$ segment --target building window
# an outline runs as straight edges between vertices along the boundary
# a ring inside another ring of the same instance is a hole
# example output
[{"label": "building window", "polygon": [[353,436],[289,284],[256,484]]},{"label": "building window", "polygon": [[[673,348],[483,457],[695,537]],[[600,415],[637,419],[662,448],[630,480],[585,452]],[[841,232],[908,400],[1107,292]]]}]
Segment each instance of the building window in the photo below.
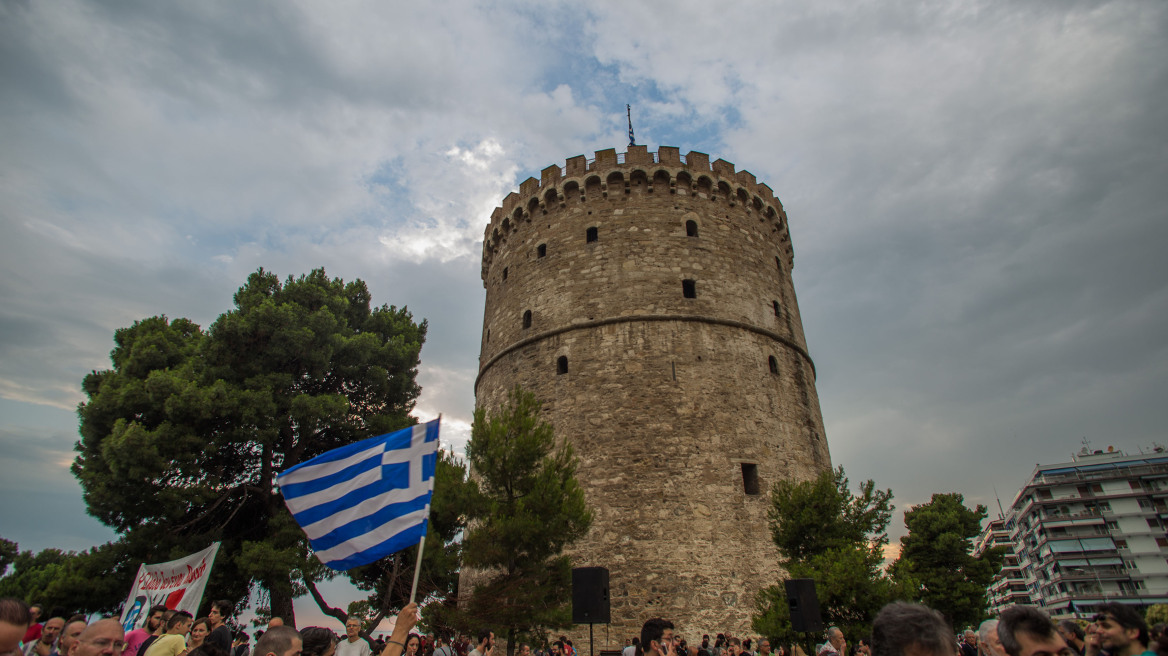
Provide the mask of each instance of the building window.
[{"label": "building window", "polygon": [[537,257],[542,258],[546,256],[547,246],[546,244],[539,244],[537,247]]},{"label": "building window", "polygon": [[557,374],[566,374],[568,371],[568,360],[566,356],[560,356],[557,360]]},{"label": "building window", "polygon": [[779,370],[777,360],[775,356],[771,355],[772,356],[768,356],[768,363],[769,369],[772,374],[778,374]]},{"label": "building window", "polygon": [[683,297],[691,299],[696,298],[696,281],[691,279],[682,280],[683,290]]},{"label": "building window", "polygon": [[488,342],[489,344],[490,338],[490,330],[488,329],[486,333],[486,342]]},{"label": "building window", "polygon": [[760,489],[758,475],[758,468],[757,464],[747,463],[742,463],[741,466],[744,490],[746,495],[760,495]]},{"label": "building window", "polygon": [[777,255],[775,258],[776,265],[779,271],[782,271],[782,264],[780,259]]},{"label": "building window", "polygon": [[526,329],[530,328],[532,324],[532,314],[530,310],[524,312],[522,320],[522,328]]},{"label": "building window", "polygon": [[589,243],[598,242],[598,228],[594,226],[587,228],[586,234],[586,242]]},{"label": "building window", "polygon": [[506,281],[508,277],[508,269],[506,266],[503,270],[502,279],[504,281]]},{"label": "building window", "polygon": [[775,317],[781,317],[781,309],[778,301],[774,299],[773,304],[773,309]]},{"label": "building window", "polygon": [[1127,540],[1116,539],[1114,541],[1116,549],[1127,549]]},{"label": "building window", "polygon": [[687,237],[698,237],[698,227],[696,222],[692,220],[688,220],[685,225],[686,229],[686,233]]}]

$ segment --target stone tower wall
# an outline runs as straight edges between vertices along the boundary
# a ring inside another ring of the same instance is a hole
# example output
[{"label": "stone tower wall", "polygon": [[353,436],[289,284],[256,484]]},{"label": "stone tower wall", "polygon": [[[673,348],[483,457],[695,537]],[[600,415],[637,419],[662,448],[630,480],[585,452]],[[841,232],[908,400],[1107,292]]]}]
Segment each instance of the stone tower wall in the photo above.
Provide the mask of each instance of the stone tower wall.
[{"label": "stone tower wall", "polygon": [[[494,212],[485,236],[482,275],[487,294],[476,404],[496,409],[516,383],[537,395],[559,438],[572,441],[580,458],[579,477],[596,520],[588,536],[573,548],[574,565],[608,567],[612,602],[611,642],[623,644],[648,617],[666,617],[687,638],[724,631],[747,634],[756,590],[779,581],[778,555],[766,524],[767,492],[777,479],[808,479],[831,465],[790,271],[793,257],[785,213],[769,187],[727,162],[663,147],[655,154],[635,145],[622,157],[613,150],[598,151],[591,163],[581,155],[529,179]],[[758,493],[746,489],[751,465],[757,473]],[[695,298],[685,298],[683,281],[693,281]]]}]

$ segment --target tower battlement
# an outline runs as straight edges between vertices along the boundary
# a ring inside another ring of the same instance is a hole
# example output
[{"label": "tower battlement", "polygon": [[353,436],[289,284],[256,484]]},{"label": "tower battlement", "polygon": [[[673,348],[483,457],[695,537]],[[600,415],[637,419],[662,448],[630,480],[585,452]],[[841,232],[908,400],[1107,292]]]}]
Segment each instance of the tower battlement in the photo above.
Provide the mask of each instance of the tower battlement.
[{"label": "tower battlement", "polygon": [[530,177],[522,182],[518,192],[509,193],[494,211],[484,234],[482,277],[485,286],[495,253],[523,224],[575,201],[585,203],[591,200],[619,200],[638,192],[693,195],[733,207],[741,206],[748,217],[752,216],[765,223],[784,253],[788,268],[793,266],[793,255],[785,211],[771,188],[746,170],[736,171],[733,163],[720,159],[710,163],[708,154],[692,151],[682,157],[678,147],[661,146],[656,153],[648,151],[647,146],[630,146],[626,153],[617,153],[615,149],[598,150],[591,161],[582,155],[567,159],[564,167],[552,165],[542,170],[540,178]]}]

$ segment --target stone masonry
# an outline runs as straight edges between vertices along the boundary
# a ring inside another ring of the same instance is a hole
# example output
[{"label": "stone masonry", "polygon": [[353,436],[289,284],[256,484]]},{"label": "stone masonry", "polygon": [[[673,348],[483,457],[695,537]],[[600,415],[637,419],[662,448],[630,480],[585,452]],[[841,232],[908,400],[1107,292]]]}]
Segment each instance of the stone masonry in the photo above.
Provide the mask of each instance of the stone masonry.
[{"label": "stone masonry", "polygon": [[[497,408],[517,383],[537,395],[558,437],[572,442],[580,459],[578,475],[595,518],[592,530],[572,551],[574,566],[604,566],[610,570],[612,625],[597,628],[598,647],[621,645],[650,617],[670,618],[687,640],[722,631],[748,635],[755,594],[761,587],[778,583],[782,574],[767,523],[768,491],[776,480],[807,480],[831,464],[791,274],[793,255],[785,212],[770,188],[728,162],[666,146],[651,154],[644,146],[630,146],[627,154],[599,150],[592,162],[580,155],[527,180],[494,211],[484,239],[482,273],[487,297],[475,401],[480,407]],[[568,633],[587,640],[587,626]]]}]

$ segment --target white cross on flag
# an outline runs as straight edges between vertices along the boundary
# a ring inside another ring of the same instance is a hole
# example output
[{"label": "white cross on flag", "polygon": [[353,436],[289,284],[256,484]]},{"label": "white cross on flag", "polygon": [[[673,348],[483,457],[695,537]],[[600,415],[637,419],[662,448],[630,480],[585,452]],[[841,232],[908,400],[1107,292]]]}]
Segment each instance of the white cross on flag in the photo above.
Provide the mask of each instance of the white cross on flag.
[{"label": "white cross on flag", "polygon": [[289,469],[279,475],[277,481],[287,506],[308,537],[319,559],[329,567],[342,571],[373,562],[419,542],[426,532],[437,458],[439,419],[396,432],[372,438],[330,451]]}]

